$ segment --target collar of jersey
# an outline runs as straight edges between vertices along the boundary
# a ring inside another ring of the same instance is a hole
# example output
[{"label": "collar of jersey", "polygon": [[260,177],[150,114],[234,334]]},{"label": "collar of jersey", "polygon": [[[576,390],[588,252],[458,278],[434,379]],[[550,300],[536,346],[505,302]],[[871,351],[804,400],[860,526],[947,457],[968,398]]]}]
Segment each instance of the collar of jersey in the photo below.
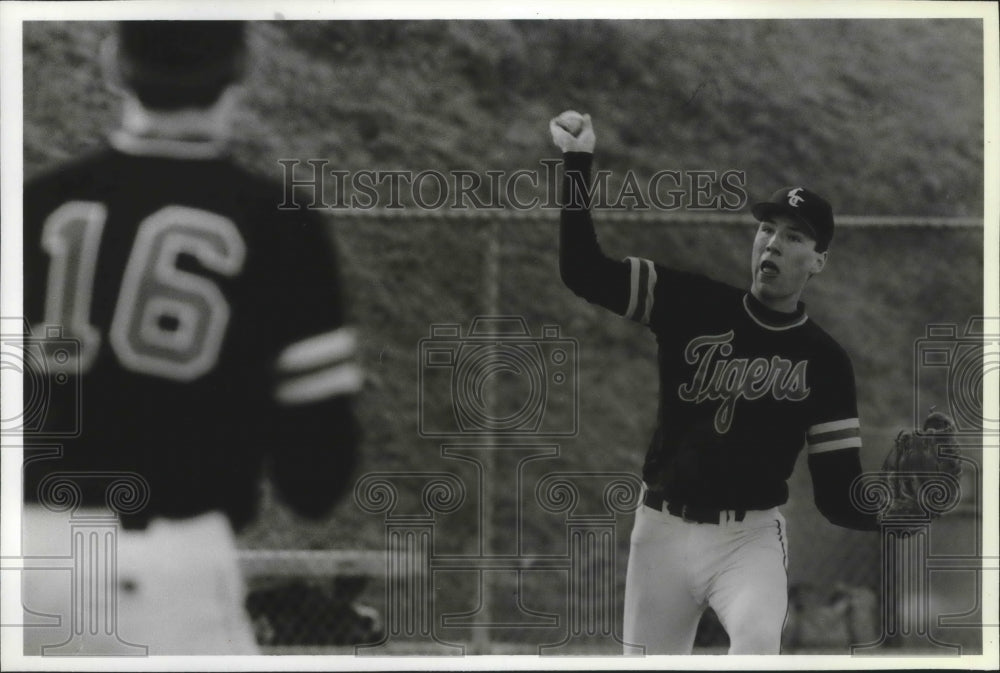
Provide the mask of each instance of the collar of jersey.
[{"label": "collar of jersey", "polygon": [[794,313],[785,313],[768,308],[748,292],[743,297],[743,304],[747,313],[757,324],[766,329],[776,331],[791,329],[803,325],[808,319],[803,302],[799,302]]},{"label": "collar of jersey", "polygon": [[221,157],[227,153],[228,144],[225,140],[217,138],[196,138],[186,139],[155,136],[138,135],[122,129],[112,133],[109,138],[110,145],[122,153],[131,155],[183,159],[213,159]]}]

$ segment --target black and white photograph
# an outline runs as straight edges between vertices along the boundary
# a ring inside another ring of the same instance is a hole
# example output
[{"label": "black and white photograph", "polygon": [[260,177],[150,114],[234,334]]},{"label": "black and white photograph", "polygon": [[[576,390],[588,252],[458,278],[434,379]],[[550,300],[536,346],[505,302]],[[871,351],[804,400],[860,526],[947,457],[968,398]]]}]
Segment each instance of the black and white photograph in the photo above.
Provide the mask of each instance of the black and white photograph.
[{"label": "black and white photograph", "polygon": [[999,660],[997,519],[1000,363],[998,6],[976,2],[558,3],[349,2],[158,3],[5,3],[0,7],[2,206],[2,540],[0,642],[4,670],[489,669],[996,668]]}]

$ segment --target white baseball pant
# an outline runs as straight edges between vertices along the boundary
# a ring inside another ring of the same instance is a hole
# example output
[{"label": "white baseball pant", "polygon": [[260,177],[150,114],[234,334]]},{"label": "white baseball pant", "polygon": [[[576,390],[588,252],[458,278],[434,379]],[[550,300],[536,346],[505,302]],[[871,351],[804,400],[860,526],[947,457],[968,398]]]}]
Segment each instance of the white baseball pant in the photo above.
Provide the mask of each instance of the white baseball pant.
[{"label": "white baseball pant", "polygon": [[237,560],[234,534],[226,516],[218,511],[180,520],[154,519],[145,530],[127,530],[88,523],[108,520],[105,513],[75,512],[72,522],[66,513],[55,513],[35,505],[26,505],[22,516],[23,555],[26,559],[22,585],[22,603],[25,610],[24,655],[240,655],[258,653],[252,627],[244,606],[245,585]]},{"label": "white baseball pant", "polygon": [[701,614],[708,606],[712,607],[730,638],[729,654],[778,654],[787,607],[787,540],[785,519],[777,508],[748,511],[740,522],[723,513],[720,524],[692,523],[671,514],[642,505],[637,511],[631,538],[624,607],[625,654],[691,654]]}]

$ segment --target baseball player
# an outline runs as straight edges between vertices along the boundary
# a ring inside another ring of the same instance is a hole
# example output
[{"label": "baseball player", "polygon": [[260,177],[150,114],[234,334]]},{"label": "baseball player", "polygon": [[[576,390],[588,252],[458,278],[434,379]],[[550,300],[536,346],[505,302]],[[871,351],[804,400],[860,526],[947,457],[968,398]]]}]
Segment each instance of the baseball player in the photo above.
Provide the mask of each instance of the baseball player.
[{"label": "baseball player", "polygon": [[711,605],[729,635],[731,654],[778,654],[787,604],[787,528],[778,507],[788,500],[787,481],[801,449],[806,446],[817,507],[834,524],[864,530],[878,529],[877,520],[852,508],[848,487],[860,471],[860,433],[852,368],[848,353],[808,317],[799,298],[810,278],[824,269],[834,228],[831,205],[801,185],[782,189],[751,209],[759,225],[752,247],[750,290],[737,289],[702,276],[670,269],[638,256],[616,261],[605,256],[598,244],[587,201],[595,136],[590,118],[571,111],[551,120],[553,142],[564,152],[564,196],[560,232],[560,269],[564,282],[579,296],[650,328],[657,337],[660,392],[657,429],[648,448],[643,469],[644,495],[632,532],[625,593],[624,636],[626,653],[690,654],[701,613]]},{"label": "baseball player", "polygon": [[[114,475],[140,477],[149,496],[144,508],[123,515],[117,541],[117,577],[104,596],[72,609],[117,616],[99,627],[115,629],[119,642],[148,647],[148,654],[250,654],[256,650],[235,553],[234,534],[254,518],[262,475],[268,474],[278,495],[302,517],[324,517],[350,484],[360,438],[351,399],[363,382],[355,357],[356,338],[346,319],[331,237],[319,215],[303,210],[279,210],[283,188],[236,165],[226,153],[247,59],[245,28],[240,22],[125,21],[101,49],[108,84],[122,96],[122,123],[103,148],[29,181],[24,188],[24,311],[34,337],[53,334],[79,344],[69,363],[49,363],[48,374],[78,377],[79,396],[52,396],[44,420],[55,427],[78,413],[81,432],[63,442],[57,456],[26,453],[24,472],[24,555],[70,555],[67,519],[46,502],[54,476],[71,481],[79,499],[74,520],[89,512],[104,513],[109,481]],[[28,613],[60,616],[60,626],[25,628],[26,655],[43,652],[72,641],[68,574],[39,570],[25,572],[24,603]]]}]

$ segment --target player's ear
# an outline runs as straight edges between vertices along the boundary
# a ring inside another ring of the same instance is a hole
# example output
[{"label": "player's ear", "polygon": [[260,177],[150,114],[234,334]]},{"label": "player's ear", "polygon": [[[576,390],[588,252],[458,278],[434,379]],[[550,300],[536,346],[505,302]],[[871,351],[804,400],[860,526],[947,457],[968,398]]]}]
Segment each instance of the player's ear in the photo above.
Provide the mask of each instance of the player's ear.
[{"label": "player's ear", "polygon": [[108,90],[117,95],[124,95],[125,91],[125,87],[118,59],[118,41],[117,36],[112,35],[104,39],[101,43],[99,53],[99,61],[105,85]]},{"label": "player's ear", "polygon": [[824,251],[822,252],[816,252],[813,265],[811,272],[813,275],[821,272],[825,266],[828,256],[828,251]]}]

